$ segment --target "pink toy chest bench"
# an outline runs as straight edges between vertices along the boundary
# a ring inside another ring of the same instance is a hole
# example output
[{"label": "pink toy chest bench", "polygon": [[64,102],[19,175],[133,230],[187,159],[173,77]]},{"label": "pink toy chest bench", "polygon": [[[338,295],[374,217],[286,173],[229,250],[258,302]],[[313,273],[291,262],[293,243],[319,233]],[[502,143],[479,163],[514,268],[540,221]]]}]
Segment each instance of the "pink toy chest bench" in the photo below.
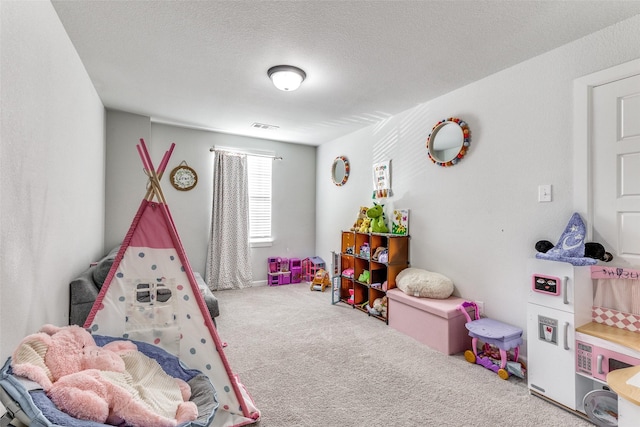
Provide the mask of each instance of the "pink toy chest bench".
[{"label": "pink toy chest bench", "polygon": [[471,348],[471,339],[465,326],[466,318],[457,308],[465,299],[452,296],[446,299],[419,298],[408,295],[399,289],[395,288],[387,291],[388,303],[388,313],[389,325],[395,329],[447,355],[455,354]]}]

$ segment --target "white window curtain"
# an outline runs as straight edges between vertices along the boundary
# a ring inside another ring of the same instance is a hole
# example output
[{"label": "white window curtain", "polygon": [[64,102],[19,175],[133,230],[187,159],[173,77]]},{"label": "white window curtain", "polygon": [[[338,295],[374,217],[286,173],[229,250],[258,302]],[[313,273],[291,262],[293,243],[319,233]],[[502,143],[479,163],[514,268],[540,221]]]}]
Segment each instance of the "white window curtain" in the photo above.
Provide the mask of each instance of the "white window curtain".
[{"label": "white window curtain", "polygon": [[252,280],[249,241],[249,207],[247,161],[246,155],[216,151],[214,160],[213,199],[212,218],[210,240],[207,255],[206,282],[211,290],[239,289],[251,286]]}]

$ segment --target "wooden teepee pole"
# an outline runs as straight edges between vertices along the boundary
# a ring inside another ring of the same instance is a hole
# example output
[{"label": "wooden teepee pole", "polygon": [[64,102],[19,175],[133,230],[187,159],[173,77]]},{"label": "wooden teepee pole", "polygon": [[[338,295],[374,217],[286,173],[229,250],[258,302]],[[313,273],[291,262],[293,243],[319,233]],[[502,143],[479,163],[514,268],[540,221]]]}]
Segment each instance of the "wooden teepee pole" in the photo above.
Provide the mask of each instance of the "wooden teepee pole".
[{"label": "wooden teepee pole", "polygon": [[154,196],[157,198],[160,203],[167,204],[161,187],[160,182],[173,151],[175,143],[171,144],[170,149],[165,152],[157,171],[156,171],[143,138],[140,139],[140,144],[137,145],[137,149],[143,163],[145,173],[149,178],[149,184],[144,199],[149,201],[153,200]]}]

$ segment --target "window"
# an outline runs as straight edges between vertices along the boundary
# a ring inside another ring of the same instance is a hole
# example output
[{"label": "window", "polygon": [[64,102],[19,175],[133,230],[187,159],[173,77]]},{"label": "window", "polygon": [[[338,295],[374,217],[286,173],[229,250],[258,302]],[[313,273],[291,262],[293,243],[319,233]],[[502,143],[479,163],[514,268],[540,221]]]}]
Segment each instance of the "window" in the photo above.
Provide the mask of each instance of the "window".
[{"label": "window", "polygon": [[272,212],[271,208],[272,196],[272,167],[273,159],[270,157],[247,155],[248,175],[248,181],[250,224],[250,241],[253,246],[259,245],[261,243],[268,243],[272,242],[271,229],[271,218]]}]

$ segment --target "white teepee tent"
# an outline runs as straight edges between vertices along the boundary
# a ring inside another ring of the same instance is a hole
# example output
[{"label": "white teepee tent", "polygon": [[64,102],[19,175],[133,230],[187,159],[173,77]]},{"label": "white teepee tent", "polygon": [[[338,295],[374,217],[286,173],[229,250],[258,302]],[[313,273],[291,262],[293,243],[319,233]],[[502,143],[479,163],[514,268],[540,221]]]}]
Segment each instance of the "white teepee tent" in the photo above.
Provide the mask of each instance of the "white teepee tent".
[{"label": "white teepee tent", "polygon": [[88,318],[84,326],[95,334],[127,338],[154,344],[175,355],[189,368],[200,370],[208,376],[216,389],[219,407],[211,425],[216,427],[239,426],[254,423],[259,420],[260,414],[244,387],[233,373],[223,351],[223,346],[197,285],[196,281],[177,232],[160,185],[160,180],[169,160],[175,144],[166,152],[157,170],[154,167],[143,139],[137,146],[149,183],[146,193]]}]

